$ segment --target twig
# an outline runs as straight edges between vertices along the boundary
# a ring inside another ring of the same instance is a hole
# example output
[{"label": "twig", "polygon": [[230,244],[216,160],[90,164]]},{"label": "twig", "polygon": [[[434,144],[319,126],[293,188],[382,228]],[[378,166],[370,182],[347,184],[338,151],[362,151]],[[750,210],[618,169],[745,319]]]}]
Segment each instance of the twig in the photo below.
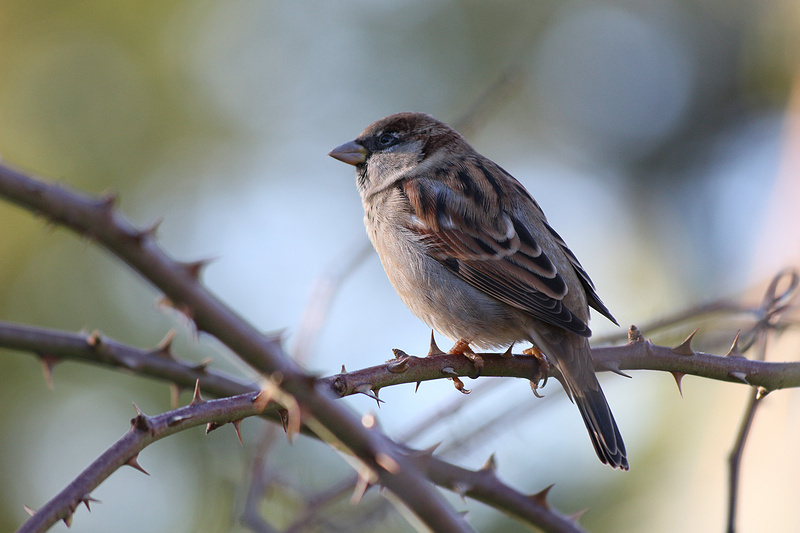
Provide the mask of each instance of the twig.
[{"label": "twig", "polygon": [[115,471],[123,466],[128,465],[146,473],[137,460],[139,453],[148,445],[158,440],[186,429],[211,422],[222,423],[241,419],[255,413],[254,401],[255,394],[250,393],[220,400],[194,401],[189,405],[160,415],[149,417],[137,409],[137,416],[131,420],[131,429],[120,439],[100,456],[86,469],[56,496],[35,512],[19,529],[18,533],[43,532],[61,519],[69,526],[75,511],[81,503],[92,501],[89,495],[98,485]]},{"label": "twig", "polygon": [[372,254],[372,245],[368,242],[361,242],[357,248],[348,249],[341,257],[331,262],[314,284],[307,304],[297,329],[296,341],[292,350],[293,358],[297,361],[305,361],[313,350],[334,299],[343,281],[362,263]]},{"label": "twig", "polygon": [[[800,362],[767,362],[750,360],[742,357],[720,356],[694,351],[687,343],[672,348],[653,344],[649,341],[639,340],[620,346],[593,348],[592,353],[597,371],[653,370],[687,374],[728,382],[743,383],[769,391],[792,387],[800,387]],[[469,376],[474,374],[474,368],[469,360],[461,356],[446,354],[434,357],[416,357],[401,352],[400,357],[384,364],[319,379],[339,396],[378,390],[388,386],[442,378],[450,376]],[[534,380],[541,378],[539,365],[535,358],[523,355],[507,356],[495,353],[479,353],[485,362],[483,376],[515,377]]]},{"label": "twig", "polygon": [[231,396],[259,390],[259,384],[216,371],[208,367],[210,361],[196,363],[178,359],[173,352],[171,345],[172,333],[168,334],[159,345],[149,350],[136,348],[118,342],[95,331],[89,334],[79,334],[33,326],[0,321],[0,347],[30,352],[40,356],[47,374],[62,360],[74,360],[134,372],[139,375],[154,378],[172,383],[183,389],[191,389],[199,379],[202,389],[217,397]]},{"label": "twig", "polygon": [[[639,329],[651,336],[660,331],[691,322],[695,325],[698,320],[704,317],[718,315],[728,316],[733,315],[744,315],[755,316],[758,310],[739,303],[730,298],[725,298],[707,302],[684,309],[679,310],[671,314],[663,316],[640,325]],[[627,331],[600,336],[591,337],[592,344],[597,346],[611,344],[616,344],[625,340],[627,336]]]},{"label": "twig", "polygon": [[271,533],[275,531],[264,519],[258,511],[258,506],[268,486],[266,464],[268,454],[273,448],[278,436],[278,431],[276,425],[267,425],[264,430],[250,464],[245,500],[241,515],[241,522],[248,528],[257,533]]},{"label": "twig", "polygon": [[[756,334],[758,346],[757,360],[762,361],[766,359],[770,330],[779,319],[781,315],[793,306],[797,299],[800,286],[800,276],[797,272],[787,269],[779,273],[773,278],[765,292],[758,314],[759,318],[754,328]],[[738,500],[738,490],[740,482],[741,463],[743,458],[745,446],[758,408],[765,395],[763,390],[753,390],[751,394],[744,412],[738,433],[732,450],[729,456],[729,494],[727,524],[727,533],[735,533],[735,528]],[[787,285],[782,292],[778,293],[778,287],[782,284]]]},{"label": "twig", "polygon": [[738,491],[740,479],[741,463],[746,442],[755,417],[757,407],[760,403],[762,397],[759,397],[756,391],[752,391],[746,407],[745,408],[740,426],[733,448],[729,455],[728,461],[729,475],[728,507],[727,520],[727,533],[735,533],[736,529],[735,527],[738,499]]},{"label": "twig", "polygon": [[[19,533],[42,532],[61,519],[69,525],[76,509],[82,503],[91,502],[90,493],[115,471],[123,466],[128,465],[144,472],[137,459],[140,452],[150,444],[175,433],[205,424],[214,427],[259,414],[265,405],[259,400],[264,393],[249,393],[217,400],[204,401],[197,387],[191,404],[156,416],[148,416],[137,409],[137,416],[132,419],[130,430],[99,457],[55,497],[33,513],[32,517],[19,529]],[[551,509],[543,496],[528,497],[500,481],[494,471],[494,467],[473,471],[455,466],[432,456],[432,451],[418,451],[403,447],[398,449],[405,461],[422,471],[436,484],[472,498],[491,504],[515,517],[548,531],[559,532],[581,531],[572,520]]]},{"label": "twig", "polygon": [[[49,358],[49,365],[66,358],[136,371],[141,374],[176,383],[185,388],[193,380],[200,379],[202,388],[215,396],[222,397],[257,390],[255,385],[211,369],[202,364],[194,364],[158,355],[158,349],[142,350],[118,343],[99,334],[83,335],[9,323],[0,321],[0,347],[23,350]],[[696,376],[729,382],[744,383],[769,391],[800,386],[800,362],[766,362],[737,357],[735,352],[722,356],[693,351],[691,355],[676,352],[678,347],[671,348],[640,340],[620,346],[593,348],[592,353],[597,371],[655,370]],[[434,357],[414,357],[399,351],[401,357],[380,365],[316,379],[319,384],[339,397],[363,393],[389,386],[441,379],[454,375],[465,377],[474,374],[474,365],[462,356],[445,354]],[[494,353],[480,353],[486,361],[483,376],[509,377],[539,379],[540,368],[536,358],[523,355],[506,356]]]}]

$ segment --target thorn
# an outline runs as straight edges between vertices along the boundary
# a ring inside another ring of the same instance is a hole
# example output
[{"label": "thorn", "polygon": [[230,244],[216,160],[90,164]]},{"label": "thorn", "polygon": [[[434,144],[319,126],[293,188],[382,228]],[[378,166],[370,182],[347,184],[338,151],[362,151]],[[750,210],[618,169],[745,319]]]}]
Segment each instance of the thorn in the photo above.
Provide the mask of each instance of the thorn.
[{"label": "thorn", "polygon": [[202,397],[200,391],[199,378],[196,382],[193,394],[193,397],[189,405],[189,406],[193,406],[198,405],[205,403],[205,401]]},{"label": "thorn", "polygon": [[181,390],[180,386],[176,383],[171,383],[169,387],[170,391],[170,401],[171,409],[177,409],[179,406],[179,398]]},{"label": "thorn", "polygon": [[146,239],[155,237],[160,226],[163,222],[163,216],[154,221],[151,225],[141,230],[135,235],[135,239],[140,242],[144,241]]},{"label": "thorn", "polygon": [[93,350],[95,350],[101,345],[102,341],[100,333],[97,330],[93,331],[87,336],[86,341],[87,345]]},{"label": "thorn", "polygon": [[242,420],[240,419],[238,420],[233,420],[232,424],[235,430],[236,434],[241,446],[243,447],[243,442],[241,434],[241,426]]},{"label": "thorn", "polygon": [[175,359],[172,353],[172,345],[177,333],[175,329],[170,330],[158,344],[157,346],[151,353],[158,356],[173,360]]},{"label": "thorn", "polygon": [[459,496],[464,500],[466,499],[466,493],[474,487],[469,484],[462,482],[457,482],[452,485],[452,490]]},{"label": "thorn", "polygon": [[47,386],[50,390],[54,390],[54,384],[52,375],[52,371],[54,367],[62,359],[49,355],[39,354],[43,376]]},{"label": "thorn", "polygon": [[643,342],[644,338],[639,330],[636,325],[631,325],[628,331],[628,343],[630,344],[634,343]]},{"label": "thorn", "polygon": [[435,443],[427,448],[420,450],[416,450],[414,453],[417,457],[428,458],[432,457],[437,448],[442,445],[442,441]]},{"label": "thorn", "polygon": [[35,516],[34,515],[36,511],[30,507],[26,505],[23,505],[24,510],[31,516]]},{"label": "thorn", "polygon": [[421,384],[421,381],[417,381],[415,387],[415,391],[414,391],[416,394]]},{"label": "thorn", "polygon": [[728,376],[742,382],[743,383],[748,385],[752,385],[747,381],[747,377],[746,373],[742,372],[730,372],[729,371]]},{"label": "thorn", "polygon": [[375,455],[375,460],[378,465],[385,470],[392,474],[398,473],[400,469],[400,465],[396,461],[396,460],[386,453],[380,452]]},{"label": "thorn", "polygon": [[131,419],[131,429],[139,431],[151,431],[151,426],[150,419],[144,412],[140,410],[136,404],[132,402],[137,414],[136,416]]},{"label": "thorn", "polygon": [[757,401],[762,399],[771,392],[770,390],[760,385],[757,389],[756,397]]},{"label": "thorn", "polygon": [[210,357],[204,359],[198,363],[195,364],[191,366],[191,370],[198,372],[205,372],[207,367],[214,361],[210,358]]},{"label": "thorn", "polygon": [[156,308],[160,310],[166,310],[170,309],[177,310],[176,306],[165,294],[160,296],[156,297],[155,304]]},{"label": "thorn", "polygon": [[577,524],[582,516],[586,513],[588,509],[584,508],[572,514],[567,516],[567,518]]},{"label": "thorn", "polygon": [[62,519],[67,528],[71,527],[74,514],[74,512],[70,512],[68,515],[63,518]]},{"label": "thorn", "polygon": [[402,373],[408,370],[410,357],[406,356],[401,359],[394,361],[388,362],[387,366],[387,370],[393,373]]},{"label": "thorn", "polygon": [[725,355],[727,357],[735,357],[744,358],[744,354],[741,351],[739,347],[739,341],[741,330],[738,330],[730,349]]},{"label": "thorn", "polygon": [[351,495],[350,502],[353,505],[360,503],[364,495],[370,486],[369,476],[365,473],[359,472],[356,484],[354,488],[353,494]]},{"label": "thorn", "polygon": [[347,372],[344,364],[343,363],[340,373],[341,375],[348,374],[348,372]]},{"label": "thorn", "polygon": [[363,394],[375,400],[380,408],[380,403],[386,403],[379,399],[378,394],[379,388],[374,391],[372,389],[372,385],[368,383],[357,386],[353,389],[355,393]]},{"label": "thorn", "polygon": [[441,372],[449,376],[458,376],[458,373],[451,367],[445,367],[441,369]]},{"label": "thorn", "polygon": [[105,211],[109,212],[113,210],[118,201],[118,194],[114,192],[106,192],[101,196],[97,199],[96,203],[97,207]]},{"label": "thorn", "polygon": [[210,263],[215,259],[208,258],[195,261],[179,263],[186,274],[190,277],[195,281],[199,281],[203,269]]},{"label": "thorn", "polygon": [[216,422],[208,422],[206,426],[205,434],[207,435],[211,432],[223,426],[225,424],[220,424]]},{"label": "thorn", "polygon": [[670,350],[674,353],[679,355],[690,356],[697,355],[691,347],[691,342],[698,329],[695,329],[680,345]]},{"label": "thorn", "polygon": [[435,341],[434,332],[435,331],[431,330],[430,347],[427,356],[441,355],[445,353],[438,347]]},{"label": "thorn", "polygon": [[616,374],[628,378],[632,377],[619,369],[619,361],[607,361],[600,364],[601,368],[612,372]]},{"label": "thorn", "polygon": [[549,485],[540,491],[536,493],[529,496],[531,500],[547,509],[551,509],[547,498],[555,483]]},{"label": "thorn", "polygon": [[508,359],[509,358],[513,358],[512,350],[514,346],[514,343],[512,343],[505,352],[501,354],[501,357],[504,358]]},{"label": "thorn", "polygon": [[494,452],[492,453],[482,467],[481,470],[482,471],[495,473],[497,469],[497,464]]},{"label": "thorn", "polygon": [[674,378],[680,394],[683,399],[682,388],[681,386],[683,377],[686,375],[684,372],[676,371],[672,371],[671,374],[672,374]]},{"label": "thorn", "polygon": [[393,356],[394,359],[401,359],[405,357],[409,357],[408,354],[401,349],[397,348],[392,348]]},{"label": "thorn", "polygon": [[87,494],[81,500],[84,504],[88,511],[91,512],[90,503],[102,503],[101,501],[94,498],[93,498]]},{"label": "thorn", "polygon": [[146,470],[142,468],[137,459],[139,454],[137,453],[123,463],[149,476],[150,474]]}]

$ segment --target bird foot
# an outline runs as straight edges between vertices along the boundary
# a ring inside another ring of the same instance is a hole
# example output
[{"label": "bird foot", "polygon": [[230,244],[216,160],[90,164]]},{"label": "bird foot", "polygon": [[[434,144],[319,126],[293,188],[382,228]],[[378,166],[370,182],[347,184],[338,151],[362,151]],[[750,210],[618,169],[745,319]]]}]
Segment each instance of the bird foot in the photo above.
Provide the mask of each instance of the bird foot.
[{"label": "bird foot", "polygon": [[476,374],[472,379],[476,379],[481,376],[484,366],[484,362],[483,358],[474,352],[469,346],[469,342],[464,339],[459,339],[448,352],[450,354],[459,355],[463,355],[472,362],[476,370]]},{"label": "bird foot", "polygon": [[[549,361],[543,352],[537,346],[531,346],[531,347],[522,351],[523,354],[532,356],[536,358],[540,365],[540,371],[539,375],[544,377],[541,387],[545,387],[549,375],[550,365]],[[539,387],[538,381],[531,381],[531,387],[535,396],[541,397],[537,391]]]}]

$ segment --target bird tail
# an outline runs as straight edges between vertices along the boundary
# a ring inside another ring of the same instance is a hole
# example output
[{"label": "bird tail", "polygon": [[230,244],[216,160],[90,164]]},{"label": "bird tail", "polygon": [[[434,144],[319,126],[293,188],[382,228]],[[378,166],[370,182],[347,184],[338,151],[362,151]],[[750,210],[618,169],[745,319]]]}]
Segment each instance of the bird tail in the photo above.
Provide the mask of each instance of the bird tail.
[{"label": "bird tail", "polygon": [[625,446],[619,430],[604,394],[594,372],[589,344],[586,338],[566,334],[555,342],[550,343],[551,352],[544,352],[551,357],[562,378],[562,384],[570,397],[578,407],[597,455],[603,463],[624,470],[629,469]]},{"label": "bird tail", "polygon": [[604,463],[623,470],[629,470],[629,465],[627,459],[625,446],[619,430],[602,390],[595,377],[596,390],[582,390],[572,391],[572,395],[577,405],[589,434],[591,441],[600,460]]}]

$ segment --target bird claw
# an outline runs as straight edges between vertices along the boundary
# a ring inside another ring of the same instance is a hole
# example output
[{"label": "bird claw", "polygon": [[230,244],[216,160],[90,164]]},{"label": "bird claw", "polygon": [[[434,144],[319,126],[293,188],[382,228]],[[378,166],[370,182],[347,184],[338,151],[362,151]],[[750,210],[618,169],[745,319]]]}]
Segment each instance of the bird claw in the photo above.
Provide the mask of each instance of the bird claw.
[{"label": "bird claw", "polygon": [[474,352],[469,346],[469,342],[464,339],[459,339],[448,352],[449,354],[462,355],[469,359],[473,364],[476,370],[476,374],[472,379],[476,379],[481,376],[484,366],[484,361],[482,357]]},{"label": "bird claw", "polygon": [[[532,356],[536,358],[540,365],[540,376],[543,376],[543,381],[541,387],[545,386],[547,382],[551,365],[550,365],[549,361],[543,352],[537,346],[531,346],[531,347],[522,351],[523,354]],[[537,392],[539,385],[532,380],[531,385],[535,396],[541,397]]]},{"label": "bird claw", "polygon": [[449,378],[453,380],[455,388],[460,392],[464,394],[469,394],[471,391],[471,389],[466,389],[463,382],[456,376]]}]

